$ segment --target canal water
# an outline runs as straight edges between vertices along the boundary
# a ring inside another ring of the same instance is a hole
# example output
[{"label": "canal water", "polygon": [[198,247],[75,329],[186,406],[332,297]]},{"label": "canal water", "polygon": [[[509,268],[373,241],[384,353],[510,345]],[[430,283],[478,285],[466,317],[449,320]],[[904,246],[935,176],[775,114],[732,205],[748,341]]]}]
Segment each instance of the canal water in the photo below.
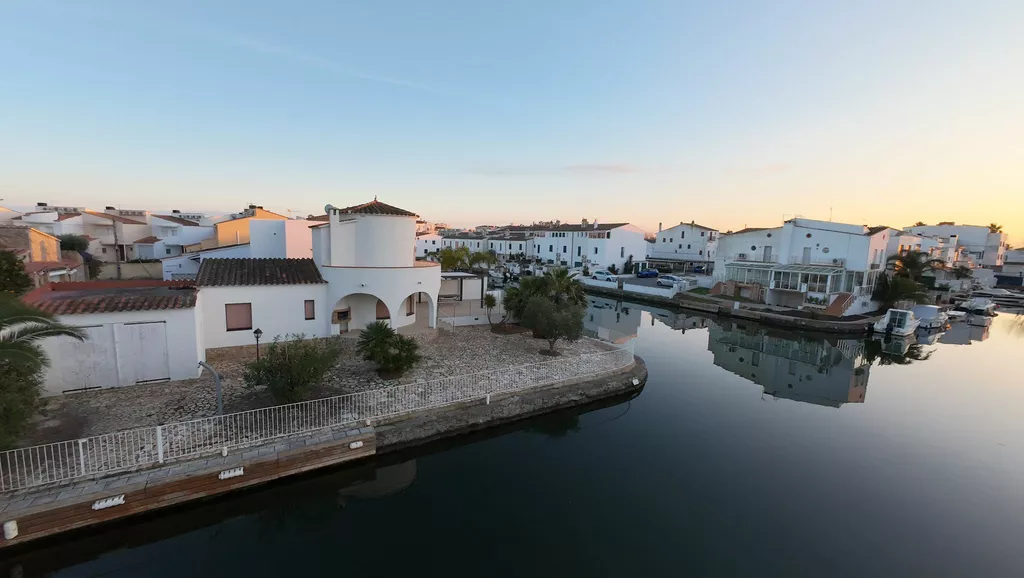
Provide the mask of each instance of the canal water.
[{"label": "canal water", "polygon": [[0,563],[8,576],[112,577],[249,576],[693,576],[706,577],[1023,576],[1024,568],[1024,387],[1020,371],[1024,340],[1024,318],[1003,313],[988,329],[958,323],[945,333],[911,340],[849,340],[788,332],[594,298],[587,316],[587,333],[604,336],[636,334],[636,352],[646,360],[650,374],[646,387],[633,398],[618,398],[309,477],[198,506],[60,540]]}]

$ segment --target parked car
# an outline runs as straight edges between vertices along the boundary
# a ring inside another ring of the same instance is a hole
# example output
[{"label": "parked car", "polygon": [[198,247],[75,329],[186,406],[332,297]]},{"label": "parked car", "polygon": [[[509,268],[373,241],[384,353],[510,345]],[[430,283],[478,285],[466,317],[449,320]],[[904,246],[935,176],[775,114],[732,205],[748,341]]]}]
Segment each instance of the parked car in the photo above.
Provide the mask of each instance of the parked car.
[{"label": "parked car", "polygon": [[647,269],[643,270],[636,274],[636,278],[655,278],[659,277],[659,272],[654,269]]},{"label": "parked car", "polygon": [[613,274],[606,270],[602,270],[598,271],[592,273],[592,279],[596,280],[607,281],[617,281],[617,276]]},{"label": "parked car", "polygon": [[672,287],[676,285],[681,282],[680,278],[674,275],[660,275],[656,283],[659,286],[663,286]]},{"label": "parked car", "polygon": [[706,267],[702,265],[698,265],[698,266],[693,267],[692,271],[695,273],[701,274],[705,274]]}]

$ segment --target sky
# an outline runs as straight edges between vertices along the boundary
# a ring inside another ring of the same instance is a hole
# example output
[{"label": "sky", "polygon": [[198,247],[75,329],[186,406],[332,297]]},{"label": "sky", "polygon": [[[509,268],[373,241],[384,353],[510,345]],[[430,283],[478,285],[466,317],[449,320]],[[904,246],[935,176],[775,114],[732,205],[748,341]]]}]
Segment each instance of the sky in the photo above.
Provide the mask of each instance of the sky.
[{"label": "sky", "polygon": [[907,226],[915,222],[1002,223],[1013,244],[1024,245],[1024,6],[1020,0],[701,1],[597,0],[215,1],[0,0],[0,206],[27,206],[39,201],[95,207],[235,211],[250,203],[293,214],[321,213],[326,204],[345,206],[378,199],[454,225],[525,223],[547,219],[631,222],[649,231],[686,220],[723,230],[772,225],[796,215],[871,225]]}]

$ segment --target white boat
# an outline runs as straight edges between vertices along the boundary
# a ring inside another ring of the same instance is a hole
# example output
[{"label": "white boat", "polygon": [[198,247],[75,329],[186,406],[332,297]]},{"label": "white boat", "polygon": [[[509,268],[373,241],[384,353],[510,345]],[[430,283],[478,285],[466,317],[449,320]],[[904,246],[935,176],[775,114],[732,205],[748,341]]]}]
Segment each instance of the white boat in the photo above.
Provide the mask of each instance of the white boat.
[{"label": "white boat", "polygon": [[971,298],[982,298],[987,299],[998,305],[1006,307],[1024,307],[1024,293],[1010,291],[1005,289],[997,288],[990,289],[979,289],[972,292]]},{"label": "white boat", "polygon": [[919,322],[919,328],[930,330],[937,330],[946,328],[949,323],[949,317],[940,307],[933,305],[918,305],[913,307],[912,311],[914,316]]},{"label": "white boat", "polygon": [[988,316],[980,315],[968,315],[966,319],[966,323],[971,326],[980,327],[987,327],[991,326],[992,322],[992,318]]},{"label": "white boat", "polygon": [[920,323],[915,317],[913,311],[898,309],[890,309],[883,318],[874,324],[874,331],[883,334],[901,336],[906,336],[914,333]]},{"label": "white boat", "polygon": [[972,297],[972,298],[957,305],[956,310],[975,315],[981,315],[994,316],[998,306],[988,298],[978,297]]}]

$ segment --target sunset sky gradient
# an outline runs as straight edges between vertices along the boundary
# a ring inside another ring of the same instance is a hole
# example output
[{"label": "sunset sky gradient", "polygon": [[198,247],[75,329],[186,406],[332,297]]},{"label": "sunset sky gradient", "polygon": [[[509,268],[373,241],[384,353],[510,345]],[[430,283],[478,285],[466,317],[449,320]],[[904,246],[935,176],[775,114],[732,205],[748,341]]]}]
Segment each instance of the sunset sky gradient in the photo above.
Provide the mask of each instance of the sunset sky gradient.
[{"label": "sunset sky gradient", "polygon": [[133,208],[229,211],[251,202],[304,214],[373,198],[416,211],[428,219],[462,225],[584,218],[633,222],[647,230],[688,220],[724,229],[774,224],[794,215],[866,224],[908,225],[919,220],[1003,224],[1013,244],[1024,244],[1024,3],[1018,0],[973,2],[874,0],[834,2],[784,0],[713,2],[623,0],[294,2],[96,1],[0,1],[0,205],[22,207],[38,201]]}]

